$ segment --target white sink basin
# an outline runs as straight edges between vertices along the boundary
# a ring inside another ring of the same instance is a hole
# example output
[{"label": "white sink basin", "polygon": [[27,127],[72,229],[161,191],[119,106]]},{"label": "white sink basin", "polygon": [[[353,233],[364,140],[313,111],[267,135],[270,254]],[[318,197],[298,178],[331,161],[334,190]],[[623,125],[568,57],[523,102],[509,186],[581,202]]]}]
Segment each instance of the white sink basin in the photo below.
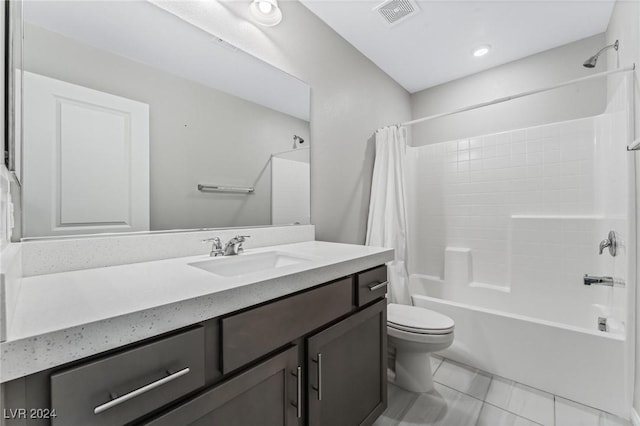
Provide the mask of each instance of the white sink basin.
[{"label": "white sink basin", "polygon": [[212,258],[208,260],[190,263],[188,265],[210,272],[214,274],[226,277],[238,276],[266,270],[273,269],[309,261],[308,259],[276,251],[270,251],[268,252],[249,254],[241,254],[236,256]]}]

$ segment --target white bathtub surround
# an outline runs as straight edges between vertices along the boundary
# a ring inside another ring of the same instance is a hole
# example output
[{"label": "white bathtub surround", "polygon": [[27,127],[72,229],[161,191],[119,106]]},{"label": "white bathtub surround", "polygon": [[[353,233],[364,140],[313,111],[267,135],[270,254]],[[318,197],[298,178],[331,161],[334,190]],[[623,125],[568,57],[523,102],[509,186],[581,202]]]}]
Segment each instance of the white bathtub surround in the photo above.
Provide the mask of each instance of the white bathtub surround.
[{"label": "white bathtub surround", "polygon": [[446,359],[442,360],[436,359],[442,362],[434,374],[434,391],[424,394],[408,392],[389,382],[388,393],[388,408],[376,422],[374,426],[401,425],[439,426],[458,425],[493,426],[502,425],[539,426],[631,426],[630,422],[608,413],[496,376],[475,368]]},{"label": "white bathtub surround", "polygon": [[[629,133],[626,109],[629,87],[624,79],[610,85],[621,95],[599,116],[408,149],[408,211],[411,233],[409,256],[410,286],[415,304],[449,315],[456,322],[456,339],[446,356],[534,387],[629,418],[635,344],[630,332],[634,322],[635,265],[626,259],[635,259],[635,224],[629,220],[636,205],[632,180],[634,166],[625,148]],[[620,241],[618,257],[597,254],[598,244],[613,229]],[[625,287],[584,286],[584,274],[616,277],[627,283]],[[605,317],[610,327],[608,334],[597,331],[598,317]]]},{"label": "white bathtub surround", "polygon": [[311,202],[310,185],[310,153],[309,148],[299,148],[290,151],[271,155],[271,223],[276,225],[296,223],[301,224],[311,224],[310,211]]},{"label": "white bathtub surround", "polygon": [[631,421],[633,426],[640,426],[640,416],[637,411],[633,408],[632,407],[631,414]]},{"label": "white bathtub surround", "polygon": [[[530,244],[517,255],[542,256],[545,252],[550,257],[561,251],[577,256],[584,253],[593,256],[594,247],[607,234],[590,227],[575,227],[565,235],[554,234],[554,229],[546,229],[545,217],[554,217],[567,223],[575,218],[626,218],[627,211],[621,208],[605,211],[605,192],[596,188],[596,183],[604,185],[606,189],[614,185],[605,179],[596,179],[594,171],[600,168],[620,169],[615,163],[604,165],[596,164],[601,152],[609,149],[596,134],[596,122],[606,120],[604,116],[461,140],[408,149],[407,181],[409,226],[416,238],[410,238],[409,257],[411,273],[443,277],[445,247],[469,248],[472,252],[474,281],[499,286],[514,286],[510,266],[512,217],[524,216],[541,219],[536,229],[521,238],[521,244]],[[539,273],[558,272],[557,268],[543,266]],[[624,229],[615,229],[626,236],[626,223]],[[624,141],[619,140],[624,155]],[[616,192],[625,190],[619,188],[611,189]]]},{"label": "white bathtub surround", "polygon": [[388,265],[389,287],[389,300],[394,303],[411,304],[408,288],[408,275],[406,266],[408,238],[406,204],[406,186],[405,179],[406,167],[407,129],[403,127],[391,126],[377,130],[375,135],[376,153],[372,181],[366,239],[366,245],[387,247],[395,250],[395,260]]},{"label": "white bathtub surround", "polygon": [[205,244],[201,240],[217,236],[224,242],[236,235],[250,235],[243,246],[247,249],[315,240],[315,228],[312,224],[291,226],[230,228],[181,232],[161,232],[103,235],[49,239],[31,239],[22,243],[23,257],[23,273],[25,277],[77,270],[143,262],[209,253],[212,243]]},{"label": "white bathtub surround", "polygon": [[[194,256],[34,276],[23,278],[13,320],[8,330],[7,341],[0,344],[2,368],[0,381],[6,381],[76,360],[270,300],[351,274],[354,270],[363,270],[391,261],[393,250],[362,246],[312,241],[246,250],[242,256],[274,251],[305,259],[305,262],[229,277],[222,277],[192,266],[188,263],[211,260],[208,253]],[[223,256],[213,260],[229,260]]]}]

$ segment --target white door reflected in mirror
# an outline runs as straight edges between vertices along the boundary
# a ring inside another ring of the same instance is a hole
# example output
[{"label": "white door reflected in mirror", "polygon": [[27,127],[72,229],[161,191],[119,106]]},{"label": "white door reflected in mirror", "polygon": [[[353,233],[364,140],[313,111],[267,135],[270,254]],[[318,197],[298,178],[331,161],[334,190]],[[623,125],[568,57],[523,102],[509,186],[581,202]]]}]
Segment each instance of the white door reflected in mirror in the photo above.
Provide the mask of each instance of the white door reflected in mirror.
[{"label": "white door reflected in mirror", "polygon": [[24,72],[24,128],[23,207],[23,229],[25,237],[149,230],[149,105],[29,72]]}]

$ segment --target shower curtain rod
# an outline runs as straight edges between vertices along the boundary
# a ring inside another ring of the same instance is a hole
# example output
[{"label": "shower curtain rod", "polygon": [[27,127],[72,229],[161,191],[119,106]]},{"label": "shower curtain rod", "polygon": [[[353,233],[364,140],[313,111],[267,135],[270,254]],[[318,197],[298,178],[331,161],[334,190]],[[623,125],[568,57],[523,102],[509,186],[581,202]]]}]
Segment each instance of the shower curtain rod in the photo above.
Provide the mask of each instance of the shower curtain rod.
[{"label": "shower curtain rod", "polygon": [[447,112],[433,115],[405,122],[399,124],[396,126],[407,126],[435,119],[488,106],[535,94],[547,91],[585,81],[614,74],[631,71],[635,70],[635,63],[630,66],[626,67],[590,75],[550,86],[496,99],[489,101],[472,105]]}]

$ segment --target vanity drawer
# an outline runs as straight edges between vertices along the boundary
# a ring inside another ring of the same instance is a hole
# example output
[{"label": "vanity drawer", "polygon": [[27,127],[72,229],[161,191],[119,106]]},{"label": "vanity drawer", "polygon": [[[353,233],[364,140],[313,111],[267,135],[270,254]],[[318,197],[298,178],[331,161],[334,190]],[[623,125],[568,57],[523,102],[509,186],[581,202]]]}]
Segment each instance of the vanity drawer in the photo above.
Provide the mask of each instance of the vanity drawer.
[{"label": "vanity drawer", "polygon": [[352,311],[353,279],[348,277],[320,287],[221,319],[222,337],[222,369],[225,374],[238,368],[326,324],[331,321]]},{"label": "vanity drawer", "polygon": [[386,264],[378,267],[356,274],[356,300],[358,306],[362,306],[372,301],[385,296],[388,286],[387,269]]},{"label": "vanity drawer", "polygon": [[59,372],[51,374],[51,406],[56,412],[57,416],[52,422],[52,426],[83,426],[90,425],[94,426],[124,424],[150,412],[204,385],[204,331],[201,326],[148,344]]}]

